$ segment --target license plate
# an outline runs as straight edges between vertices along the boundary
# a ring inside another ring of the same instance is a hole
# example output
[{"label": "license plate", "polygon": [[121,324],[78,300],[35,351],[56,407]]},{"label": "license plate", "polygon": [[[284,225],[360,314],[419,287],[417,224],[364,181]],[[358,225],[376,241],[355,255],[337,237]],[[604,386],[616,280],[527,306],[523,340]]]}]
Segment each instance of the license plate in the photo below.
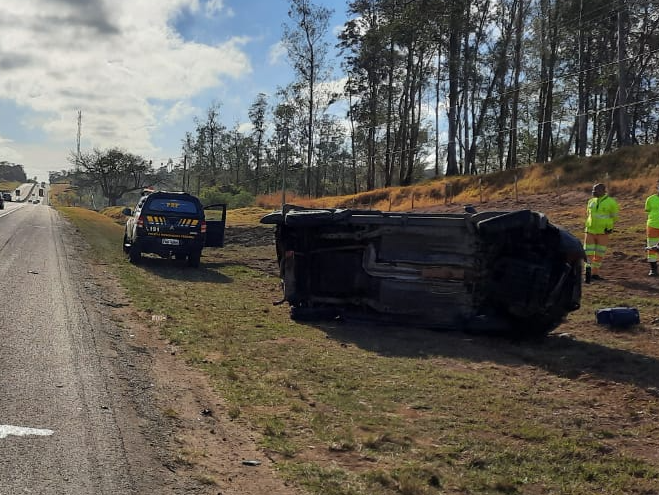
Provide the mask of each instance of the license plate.
[{"label": "license plate", "polygon": [[180,243],[179,239],[175,239],[163,238],[162,240],[162,244],[165,245],[179,245]]}]

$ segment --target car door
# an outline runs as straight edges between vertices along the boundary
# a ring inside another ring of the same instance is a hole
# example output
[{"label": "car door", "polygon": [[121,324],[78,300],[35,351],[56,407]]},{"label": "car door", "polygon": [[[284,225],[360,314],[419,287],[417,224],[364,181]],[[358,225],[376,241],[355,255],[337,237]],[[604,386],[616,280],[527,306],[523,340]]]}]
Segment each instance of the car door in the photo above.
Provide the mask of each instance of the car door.
[{"label": "car door", "polygon": [[128,219],[126,225],[126,235],[132,243],[136,237],[136,231],[137,221],[141,213],[142,208],[146,200],[146,196],[143,196],[138,202],[132,214]]},{"label": "car door", "polygon": [[204,209],[206,213],[206,230],[205,247],[223,247],[226,222],[226,215],[227,205],[221,203],[204,206]]}]

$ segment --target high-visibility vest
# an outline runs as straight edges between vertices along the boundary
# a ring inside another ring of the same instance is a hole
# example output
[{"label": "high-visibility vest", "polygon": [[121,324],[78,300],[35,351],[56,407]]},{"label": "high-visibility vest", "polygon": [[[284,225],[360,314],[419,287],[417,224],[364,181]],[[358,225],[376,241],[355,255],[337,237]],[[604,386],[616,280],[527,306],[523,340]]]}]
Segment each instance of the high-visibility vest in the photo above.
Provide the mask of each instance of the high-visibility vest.
[{"label": "high-visibility vest", "polygon": [[653,194],[646,199],[645,206],[645,210],[648,214],[647,222],[647,226],[655,228],[659,228],[659,195]]},{"label": "high-visibility vest", "polygon": [[585,231],[594,234],[603,234],[607,230],[612,230],[618,217],[619,206],[614,198],[604,195],[598,198],[594,197],[589,200],[587,206],[587,216],[585,224]]}]

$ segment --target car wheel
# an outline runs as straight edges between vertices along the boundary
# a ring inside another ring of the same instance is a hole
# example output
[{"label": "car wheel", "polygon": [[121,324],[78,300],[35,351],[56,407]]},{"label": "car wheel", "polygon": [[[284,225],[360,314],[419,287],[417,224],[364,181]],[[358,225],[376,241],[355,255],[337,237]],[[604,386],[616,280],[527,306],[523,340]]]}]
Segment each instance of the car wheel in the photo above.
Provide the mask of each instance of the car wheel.
[{"label": "car wheel", "polygon": [[131,245],[130,244],[129,242],[126,234],[124,234],[123,243],[123,251],[125,254],[129,254]]},{"label": "car wheel", "polygon": [[134,264],[139,264],[141,261],[141,251],[138,246],[137,247],[134,243],[130,248],[128,253],[129,255],[129,261]]},{"label": "car wheel", "polygon": [[477,222],[477,229],[481,234],[486,236],[507,234],[511,231],[526,229],[531,229],[544,230],[547,224],[547,220],[545,216],[539,213],[529,210],[520,210],[518,211],[510,212],[484,220]]},{"label": "car wheel", "polygon": [[188,266],[195,268],[199,267],[200,263],[201,251],[195,251],[188,254]]}]

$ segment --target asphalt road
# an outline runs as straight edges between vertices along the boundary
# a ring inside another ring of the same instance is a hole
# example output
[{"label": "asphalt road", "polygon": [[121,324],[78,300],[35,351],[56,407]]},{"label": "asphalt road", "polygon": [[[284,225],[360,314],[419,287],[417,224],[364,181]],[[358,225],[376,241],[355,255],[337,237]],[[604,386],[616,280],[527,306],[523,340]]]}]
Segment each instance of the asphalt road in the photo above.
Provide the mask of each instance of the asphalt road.
[{"label": "asphalt road", "polygon": [[7,203],[5,210],[0,210],[0,495],[37,494],[122,494],[143,493],[148,482],[149,460],[155,457],[143,447],[134,430],[126,426],[127,404],[122,401],[115,372],[108,364],[109,351],[99,343],[104,339],[101,322],[87,308],[81,295],[81,281],[72,276],[73,254],[62,235],[64,223],[55,210],[43,205]]}]

